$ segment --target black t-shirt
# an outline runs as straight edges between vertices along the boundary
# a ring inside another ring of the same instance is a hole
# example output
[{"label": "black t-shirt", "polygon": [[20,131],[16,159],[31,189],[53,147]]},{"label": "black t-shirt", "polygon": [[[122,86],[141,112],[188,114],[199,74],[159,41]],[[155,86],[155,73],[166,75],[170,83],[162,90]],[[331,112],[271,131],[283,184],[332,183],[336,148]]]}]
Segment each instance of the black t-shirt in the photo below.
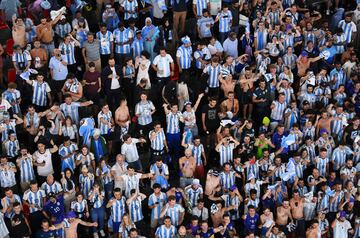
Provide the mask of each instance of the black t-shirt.
[{"label": "black t-shirt", "polygon": [[15,214],[11,220],[16,223],[16,222],[20,222],[20,224],[13,227],[12,228],[11,233],[13,238],[18,238],[29,237],[30,235],[29,229],[25,221],[24,215],[22,214]]},{"label": "black t-shirt", "polygon": [[351,145],[352,145],[353,141],[355,140],[356,136],[359,136],[360,134],[360,128],[355,129],[352,124],[351,126],[350,124],[350,126],[346,127],[345,132],[347,135],[345,139],[346,140],[346,144]]},{"label": "black t-shirt", "polygon": [[218,117],[218,109],[216,106],[214,107],[213,108],[208,105],[204,105],[202,109],[202,113],[205,113],[205,124],[209,132],[213,132],[219,127],[219,123],[220,121]]}]

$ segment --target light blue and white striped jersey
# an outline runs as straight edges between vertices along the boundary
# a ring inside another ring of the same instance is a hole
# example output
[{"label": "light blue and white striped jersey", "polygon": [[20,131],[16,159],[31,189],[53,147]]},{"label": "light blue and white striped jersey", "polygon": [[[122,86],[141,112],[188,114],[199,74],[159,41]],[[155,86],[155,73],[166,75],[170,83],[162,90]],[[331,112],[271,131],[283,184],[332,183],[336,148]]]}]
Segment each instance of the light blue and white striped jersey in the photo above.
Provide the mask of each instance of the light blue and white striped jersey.
[{"label": "light blue and white striped jersey", "polygon": [[268,33],[266,29],[261,30],[261,32],[258,28],[254,34],[254,38],[258,39],[257,40],[257,48],[254,50],[261,50],[265,49],[265,48],[267,44],[267,39]]},{"label": "light blue and white striped jersey", "polygon": [[328,162],[329,164],[329,160],[326,156],[326,158],[322,158],[318,156],[318,157],[315,158],[316,163],[316,167],[319,171],[320,176],[321,176],[325,177],[327,174],[327,170],[326,170]]},{"label": "light blue and white striped jersey", "polygon": [[106,165],[107,169],[107,171],[103,172],[104,170],[104,168],[100,169],[99,166],[96,170],[96,176],[98,177],[102,176],[101,181],[103,186],[104,185],[110,183],[113,181],[110,171],[111,171],[111,167],[108,165]]},{"label": "light blue and white striped jersey", "polygon": [[337,102],[337,104],[342,105],[343,105],[345,100],[347,96],[345,92],[341,93],[337,93],[334,97],[334,98]]},{"label": "light blue and white striped jersey", "polygon": [[294,54],[288,55],[290,54],[285,54],[284,56],[283,54],[282,60],[283,58],[284,65],[288,66],[292,69],[294,69],[296,66],[297,56]]},{"label": "light blue and white striped jersey", "polygon": [[331,69],[330,76],[330,77],[332,81],[335,77],[335,84],[332,84],[331,87],[332,90],[336,90],[338,89],[340,84],[345,84],[346,82],[346,78],[344,70],[342,68],[338,71],[335,67],[332,71]]},{"label": "light blue and white striped jersey", "polygon": [[248,207],[251,205],[255,207],[253,208],[257,209],[259,206],[260,200],[259,198],[255,198],[255,200],[253,200],[250,198],[249,198],[247,203],[248,204],[244,205],[244,214],[247,214],[248,212]]},{"label": "light blue and white striped jersey", "polygon": [[155,233],[155,236],[158,238],[172,238],[176,236],[176,230],[175,226],[171,225],[168,229],[165,225],[160,225],[162,226],[158,227]]},{"label": "light blue and white striped jersey", "polygon": [[43,198],[47,197],[46,196],[45,191],[44,191],[40,189],[38,191],[34,192],[29,189],[29,190],[26,191],[23,196],[23,200],[28,202],[31,205],[35,205],[35,207],[29,207],[30,211],[30,213],[33,213],[39,211],[39,208],[43,208]]},{"label": "light blue and white striped jersey", "polygon": [[272,103],[275,107],[271,110],[271,119],[278,121],[282,121],[284,117],[284,113],[286,108],[287,108],[287,104],[286,102],[280,103],[279,101],[275,101]]},{"label": "light blue and white striped jersey", "polygon": [[309,41],[313,42],[314,45],[316,45],[316,37],[313,31],[306,31],[305,30],[304,35],[305,44],[306,46]]},{"label": "light blue and white striped jersey", "polygon": [[179,204],[176,204],[172,207],[169,206],[166,211],[165,215],[170,217],[171,221],[171,223],[175,226],[179,226],[180,216],[181,213],[185,212],[184,208]]},{"label": "light blue and white striped jersey", "polygon": [[209,75],[208,82],[207,80],[208,86],[208,87],[213,88],[218,88],[219,86],[219,80],[218,78],[220,74],[221,68],[221,66],[219,64],[215,66],[215,67],[210,64],[206,66],[203,71],[204,73],[208,73]]},{"label": "light blue and white striped jersey", "polygon": [[116,200],[116,202],[112,204],[111,208],[110,206],[111,211],[111,215],[113,222],[121,222],[122,220],[122,218],[126,211],[126,200],[124,196],[122,196],[120,200]]},{"label": "light blue and white striped jersey", "polygon": [[131,49],[129,42],[128,44],[119,45],[115,43],[124,43],[128,41],[132,38],[133,38],[131,31],[128,29],[124,28],[122,32],[120,29],[115,29],[113,33],[114,40],[115,46],[115,53],[120,54],[129,54]]},{"label": "light blue and white striped jersey", "polygon": [[67,44],[66,44],[63,42],[62,42],[59,47],[61,54],[65,56],[66,63],[70,65],[74,64],[76,63],[75,54],[75,44],[74,42],[70,42]]},{"label": "light blue and white striped jersey", "polygon": [[9,157],[13,157],[11,158],[18,156],[20,148],[19,143],[17,139],[13,140],[15,141],[9,140],[5,141],[3,145],[4,145],[6,155]]},{"label": "light blue and white striped jersey", "polygon": [[19,157],[17,160],[17,164],[19,165],[20,173],[20,181],[23,182],[30,182],[30,181],[35,179],[35,175],[33,167],[33,162],[32,157],[29,153],[28,155]]},{"label": "light blue and white striped jersey", "polygon": [[192,205],[192,207],[193,207],[197,206],[198,202],[198,198],[199,200],[201,195],[202,197],[203,193],[203,189],[200,185],[197,189],[194,189],[191,185],[185,189],[185,192],[188,197],[188,199]]},{"label": "light blue and white striped jersey", "polygon": [[137,0],[133,0],[129,1],[130,0],[124,0],[121,4],[125,12],[124,16],[124,20],[128,20],[130,18],[135,18],[136,20],[137,16],[136,9],[138,6]]},{"label": "light blue and white striped jersey", "polygon": [[47,196],[50,192],[51,193],[57,194],[62,192],[63,191],[62,186],[59,182],[55,181],[54,182],[54,183],[50,185],[46,182],[44,182],[41,186],[41,190],[43,190]]},{"label": "light blue and white striped jersey", "polygon": [[[0,183],[2,188],[12,187],[16,185],[15,172],[10,170],[10,169],[1,168],[0,171]],[[16,168],[14,164],[11,162],[7,162],[7,165],[11,168]]]},{"label": "light blue and white striped jersey", "polygon": [[149,197],[148,202],[148,206],[152,206],[158,203],[152,210],[151,208],[151,220],[158,219],[160,218],[160,214],[163,207],[166,204],[167,200],[167,196],[165,193],[161,192],[160,193],[158,197],[155,193],[152,193]]},{"label": "light blue and white striped jersey", "polygon": [[32,103],[38,106],[47,106],[48,101],[48,97],[47,94],[51,92],[51,89],[48,83],[46,82],[39,83],[38,81],[32,80],[32,81],[33,92]]},{"label": "light blue and white striped jersey", "polygon": [[34,112],[33,116],[32,114],[31,116],[29,112],[27,114],[26,112],[25,119],[26,119],[25,122],[26,125],[24,126],[29,127],[34,126],[36,128],[39,126],[40,122],[40,116],[39,118],[38,113]]},{"label": "light blue and white striped jersey", "polygon": [[12,106],[13,112],[17,114],[21,113],[20,106],[18,102],[20,100],[21,96],[20,91],[16,89],[14,89],[13,92],[12,92],[8,90],[4,91],[2,95],[2,98],[6,100],[11,104],[15,104],[13,105]]},{"label": "light blue and white striped jersey", "polygon": [[338,212],[339,210],[339,206],[343,197],[344,197],[344,192],[342,191],[340,191],[337,197],[335,194],[336,197],[334,199],[333,198],[331,203],[330,201],[329,208],[329,212]]},{"label": "light blue and white striped jersey", "polygon": [[283,46],[284,44],[284,49],[287,49],[290,45],[293,49],[294,41],[295,38],[293,33],[289,34],[284,34],[284,41]]},{"label": "light blue and white striped jersey", "polygon": [[14,52],[13,56],[12,57],[12,62],[14,62],[18,65],[16,66],[23,65],[25,69],[25,67],[26,67],[31,59],[31,57],[30,53],[26,50],[25,49],[22,53]]},{"label": "light blue and white striped jersey", "polygon": [[0,128],[3,130],[2,133],[2,139],[1,139],[3,142],[9,139],[9,134],[7,133],[11,130],[15,132],[16,134],[16,120],[14,119],[10,119],[9,123],[6,123],[4,122],[0,124]]},{"label": "light blue and white striped jersey", "polygon": [[342,28],[344,33],[346,37],[346,42],[349,43],[350,43],[352,39],[352,35],[357,32],[357,29],[356,24],[352,21],[348,23],[344,21],[346,20],[342,20],[338,23],[338,27]]},{"label": "light blue and white striped jersey", "polygon": [[140,196],[139,196],[133,200],[128,206],[130,217],[133,222],[137,222],[143,220],[144,217],[142,211],[142,200]]},{"label": "light blue and white striped jersey", "polygon": [[151,112],[156,109],[155,108],[155,107],[151,101],[147,100],[145,101],[141,101],[136,104],[135,109],[135,114],[138,115],[138,124],[141,125],[149,125],[151,122],[152,124],[152,116]]},{"label": "light blue and white striped jersey", "polygon": [[234,184],[235,186],[235,171],[229,171],[229,173],[221,172],[220,175],[220,182],[222,186],[222,188],[229,190]]},{"label": "light blue and white striped jersey", "polygon": [[335,36],[335,40],[334,44],[336,47],[336,52],[337,54],[341,54],[345,51],[345,47],[344,43],[346,43],[346,38],[345,34],[342,33],[341,35],[336,34]]},{"label": "light blue and white striped jersey", "polygon": [[304,164],[298,163],[294,163],[296,176],[299,178],[303,178],[303,174],[306,167]]},{"label": "light blue and white striped jersey", "polygon": [[204,154],[204,147],[201,143],[200,145],[196,146],[192,144],[191,144],[187,147],[192,150],[192,154],[194,157],[196,161],[196,166],[199,166],[203,164],[202,157],[203,152]]},{"label": "light blue and white striped jersey", "polygon": [[234,143],[229,143],[229,144],[225,146],[226,145],[221,145],[219,149],[220,159],[220,164],[222,167],[224,163],[231,162],[233,161],[233,157]]},{"label": "light blue and white striped jersey", "polygon": [[149,136],[151,144],[151,149],[158,151],[162,151],[163,150],[165,145],[164,144],[165,138],[166,140],[165,133],[162,131],[156,134],[156,136],[154,140],[151,140],[151,135],[154,130],[152,130],[151,132],[150,130]]},{"label": "light blue and white striped jersey", "polygon": [[329,195],[325,194],[327,193],[321,192],[319,193],[323,193],[321,194],[323,195],[319,196],[317,207],[317,211],[324,211],[326,214],[329,210],[329,205],[330,199]]},{"label": "light blue and white striped jersey", "polygon": [[100,45],[100,54],[103,55],[108,55],[112,53],[112,42],[114,41],[113,34],[109,31],[108,31],[104,34],[100,31],[96,33],[96,37],[99,41]]},{"label": "light blue and white striped jersey", "polygon": [[302,142],[303,134],[300,130],[296,131],[295,130],[291,130],[290,133],[294,135],[296,143],[289,145],[289,151],[297,151],[299,148]]},{"label": "light blue and white striped jersey", "polygon": [[[108,131],[112,128],[108,125],[110,124],[111,126],[112,114],[112,112],[110,110],[106,113],[105,113],[102,111],[101,110],[98,114],[98,124],[100,131],[101,135],[106,135],[110,132]],[[104,124],[101,119],[102,119],[106,122]],[[107,124],[108,122],[109,124]]]},{"label": "light blue and white striped jersey", "polygon": [[182,118],[182,114],[181,112],[177,112],[175,115],[173,112],[171,112],[166,115],[167,127],[167,133],[171,134],[175,134],[180,133],[180,127],[179,125],[180,121],[181,116]]},{"label": "light blue and white striped jersey", "polygon": [[85,165],[88,167],[92,164],[90,163],[95,160],[94,154],[91,152],[87,153],[89,154],[84,155],[81,153],[78,154],[76,158],[77,161],[82,161],[80,160],[85,159],[81,162],[80,166]]},{"label": "light blue and white striped jersey", "polygon": [[32,43],[34,39],[35,39],[37,35],[36,30],[36,28],[33,22],[30,18],[26,18],[25,23],[25,27],[30,30],[26,32],[26,38],[28,43]]},{"label": "light blue and white striped jersey", "polygon": [[134,37],[134,39],[131,45],[131,48],[133,56],[134,59],[139,56],[140,57],[142,52],[144,51],[144,41],[142,37],[139,39],[138,37]]},{"label": "light blue and white striped jersey", "polygon": [[192,4],[196,6],[196,16],[200,17],[201,16],[203,15],[203,10],[208,8],[209,0],[193,0]]},{"label": "light blue and white striped jersey", "polygon": [[157,163],[155,163],[150,166],[150,172],[154,174],[156,176],[162,174],[166,176],[169,176],[169,172],[168,165],[164,163],[163,162],[160,168],[155,164]]},{"label": "light blue and white striped jersey", "polygon": [[[99,208],[103,206],[104,202],[105,192],[103,191],[102,190],[100,196],[97,194],[92,197],[93,198],[88,200],[92,203],[93,203],[93,208]],[[94,192],[92,191],[91,190],[88,197],[90,197],[90,195]]]},{"label": "light blue and white striped jersey", "polygon": [[240,205],[240,198],[236,195],[233,197],[232,197],[228,194],[220,197],[224,200],[225,204],[225,207],[235,206],[236,207],[235,212],[230,214],[231,221],[232,220],[240,219],[239,218],[239,211],[238,209]]},{"label": "light blue and white striped jersey", "polygon": [[192,49],[190,45],[190,47],[186,47],[183,45],[178,48],[176,53],[176,57],[180,58],[180,67],[183,69],[187,69],[191,68],[192,54]]},{"label": "light blue and white striped jersey", "polygon": [[[280,93],[286,94],[285,95],[285,101],[287,105],[290,105],[291,99],[293,97],[291,97],[294,93],[294,92],[293,88],[290,87],[286,88],[282,87],[277,91]],[[280,74],[279,79],[280,77],[283,74]]]},{"label": "light blue and white striped jersey", "polygon": [[89,172],[87,176],[84,176],[84,174],[80,174],[79,179],[80,189],[86,199],[88,198],[88,195],[91,190],[94,183],[94,175],[90,173]]},{"label": "light blue and white striped jersey", "polygon": [[246,169],[247,179],[251,173],[252,174],[253,174],[257,180],[259,177],[260,172],[259,163],[257,162],[253,164],[249,164],[246,168]]},{"label": "light blue and white striped jersey", "polygon": [[75,212],[76,213],[78,218],[80,218],[84,217],[84,215],[87,203],[87,200],[84,199],[80,202],[79,202],[76,200],[72,201],[71,204],[71,210]]},{"label": "light blue and white striped jersey", "polygon": [[[15,194],[13,194],[13,198],[10,198],[6,196],[1,200],[2,207],[6,206],[7,207],[12,207],[12,205],[15,202],[20,202],[18,203],[22,204],[22,200],[19,195]],[[15,213],[14,214],[13,207],[11,210],[11,211],[6,210],[4,214],[5,217],[11,219]]]},{"label": "light blue and white striped jersey", "polygon": [[231,26],[230,26],[232,19],[232,14],[230,10],[229,9],[226,13],[223,11],[222,10],[219,14],[218,12],[217,18],[219,18],[219,32],[223,33],[228,32],[230,32]]},{"label": "light blue and white striped jersey", "polygon": [[354,153],[353,160],[354,164],[358,164],[360,161],[360,146],[359,146],[356,144],[353,149]]},{"label": "light blue and white striped jersey", "polygon": [[326,107],[329,103],[329,98],[325,96],[331,95],[329,96],[331,96],[332,93],[330,87],[326,87],[325,89],[319,86],[314,89],[314,94],[316,95],[317,99],[317,101],[323,102]]},{"label": "light blue and white striped jersey", "polygon": [[71,104],[63,103],[60,105],[60,109],[63,113],[65,118],[66,116],[70,116],[74,123],[78,125],[79,123],[79,115],[78,108],[82,105],[78,102],[71,102]]},{"label": "light blue and white striped jersey", "polygon": [[55,29],[55,33],[62,38],[64,38],[67,34],[71,33],[72,29],[70,24],[67,21],[65,24],[61,24],[61,23],[56,24]]},{"label": "light blue and white striped jersey", "polygon": [[278,10],[272,11],[272,9],[269,13],[267,19],[268,17],[269,23],[273,26],[278,25],[280,22],[280,11]]},{"label": "light blue and white striped jersey", "polygon": [[353,152],[348,146],[344,146],[343,148],[338,147],[334,149],[333,153],[332,154],[331,160],[333,161],[334,166],[333,168],[335,171],[340,169],[341,167],[345,165],[346,161],[346,156],[352,154]]},{"label": "light blue and white striped jersey", "polygon": [[332,120],[330,124],[331,126],[331,133],[335,136],[333,137],[337,138],[335,137],[342,138],[343,130],[343,121],[340,119],[335,119],[337,120]]},{"label": "light blue and white striped jersey", "polygon": [[[75,161],[76,155],[74,152],[78,151],[78,147],[76,143],[71,142],[70,145],[66,146],[63,144],[60,145],[59,150],[58,152],[62,160],[61,163],[61,171],[63,171],[67,168],[71,169],[74,173],[75,165]],[[72,154],[71,156],[69,155]]]}]

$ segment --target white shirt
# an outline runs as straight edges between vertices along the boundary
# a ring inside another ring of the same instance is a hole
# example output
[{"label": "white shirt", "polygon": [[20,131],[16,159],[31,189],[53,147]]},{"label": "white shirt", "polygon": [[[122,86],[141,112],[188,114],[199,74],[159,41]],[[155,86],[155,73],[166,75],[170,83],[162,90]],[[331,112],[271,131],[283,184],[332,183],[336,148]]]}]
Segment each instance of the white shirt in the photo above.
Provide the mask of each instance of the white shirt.
[{"label": "white shirt", "polygon": [[129,163],[137,161],[139,158],[139,157],[136,145],[139,141],[140,140],[132,138],[132,142],[130,144],[124,143],[123,144],[121,147],[121,155],[122,153],[125,157],[127,162]]},{"label": "white shirt", "polygon": [[336,220],[336,224],[335,224],[333,237],[340,238],[348,238],[348,230],[352,228],[350,222],[347,220],[343,221],[345,222],[341,222],[338,220]]},{"label": "white shirt", "polygon": [[158,71],[157,72],[157,77],[161,78],[165,77],[169,77],[171,72],[170,69],[170,64],[174,62],[173,61],[172,57],[168,54],[167,53],[165,57],[160,56],[162,55],[157,55],[154,59],[153,64],[157,66]]},{"label": "white shirt", "polygon": [[120,88],[120,85],[118,79],[117,81],[117,76],[116,72],[115,67],[110,67],[110,68],[112,71],[111,87],[111,90],[114,90]]},{"label": "white shirt", "polygon": [[53,169],[52,160],[51,161],[52,156],[50,150],[48,149],[47,148],[43,154],[42,154],[38,151],[36,151],[33,155],[33,156],[36,160],[36,162],[40,164],[44,162],[45,162],[45,166],[37,166],[37,171],[39,176],[43,176],[45,177],[49,175],[54,173]]}]

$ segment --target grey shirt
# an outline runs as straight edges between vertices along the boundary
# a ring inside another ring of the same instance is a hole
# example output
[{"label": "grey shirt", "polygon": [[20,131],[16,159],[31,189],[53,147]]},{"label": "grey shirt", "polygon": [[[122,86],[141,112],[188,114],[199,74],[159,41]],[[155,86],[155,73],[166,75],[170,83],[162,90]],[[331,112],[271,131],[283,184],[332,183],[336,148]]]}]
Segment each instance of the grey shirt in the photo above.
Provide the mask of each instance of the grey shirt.
[{"label": "grey shirt", "polygon": [[99,39],[93,39],[95,40],[91,43],[90,43],[87,41],[84,42],[83,47],[86,51],[86,56],[89,62],[90,61],[96,61],[100,59],[100,44],[98,40]]}]

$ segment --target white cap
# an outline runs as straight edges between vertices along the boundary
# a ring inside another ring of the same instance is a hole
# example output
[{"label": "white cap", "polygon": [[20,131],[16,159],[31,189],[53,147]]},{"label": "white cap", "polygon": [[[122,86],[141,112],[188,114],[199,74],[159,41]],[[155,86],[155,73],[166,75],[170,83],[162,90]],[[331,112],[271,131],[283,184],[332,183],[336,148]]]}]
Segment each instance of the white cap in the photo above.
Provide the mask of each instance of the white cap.
[{"label": "white cap", "polygon": [[199,179],[193,179],[192,184],[193,185],[199,186],[200,184],[200,183]]}]

